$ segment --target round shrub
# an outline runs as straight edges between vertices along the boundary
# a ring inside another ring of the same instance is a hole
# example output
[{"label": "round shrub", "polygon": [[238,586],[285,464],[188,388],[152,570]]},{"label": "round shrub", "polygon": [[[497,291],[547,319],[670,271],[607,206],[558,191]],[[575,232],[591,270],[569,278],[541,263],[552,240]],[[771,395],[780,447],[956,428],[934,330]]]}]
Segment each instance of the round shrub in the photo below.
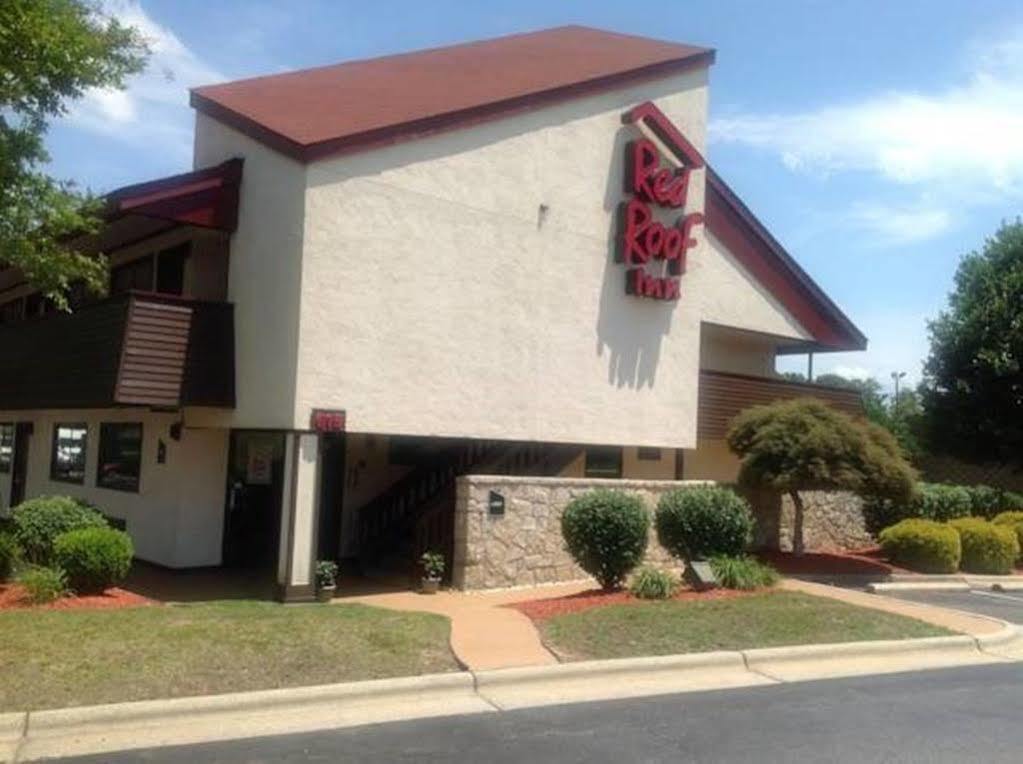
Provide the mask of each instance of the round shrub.
[{"label": "round shrub", "polygon": [[1014,529],[1017,535],[1018,542],[1021,548],[1021,552],[1020,559],[1023,560],[1023,511],[1007,511],[1001,513],[994,517],[993,522],[998,525],[1010,527]]},{"label": "round shrub", "polygon": [[12,533],[0,531],[0,582],[8,580],[11,576],[20,560],[20,549]]},{"label": "round shrub", "polygon": [[662,495],[657,507],[655,521],[658,538],[662,546],[679,559],[688,560],[700,560],[719,555],[738,556],[744,552],[752,538],[754,520],[747,502],[731,490],[715,486],[674,489]]},{"label": "round shrub", "polygon": [[950,526],[933,521],[921,519],[907,519],[881,531],[878,540],[886,556],[894,563],[916,571],[927,573],[955,573],[958,569],[962,554],[962,548],[959,534]]},{"label": "round shrub", "polygon": [[18,582],[25,590],[27,599],[34,604],[43,604],[51,602],[66,594],[68,590],[66,575],[62,569],[40,566],[27,568],[19,577]]},{"label": "round shrub", "polygon": [[629,590],[635,597],[643,599],[668,599],[676,592],[680,584],[678,578],[670,572],[651,566],[642,566],[635,574],[629,584]]},{"label": "round shrub", "polygon": [[73,498],[64,496],[42,496],[22,503],[13,509],[12,516],[15,537],[28,561],[41,565],[49,564],[55,538],[68,531],[91,527],[108,527],[105,518],[96,510],[86,506]]},{"label": "round shrub", "polygon": [[562,534],[568,550],[575,561],[588,573],[595,577],[604,589],[619,588],[628,573],[640,563],[646,550],[649,527],[649,515],[638,497],[611,490],[596,490],[572,500],[565,509],[561,521]]},{"label": "round shrub", "polygon": [[959,533],[962,549],[962,558],[961,567],[963,571],[978,574],[1007,574],[1012,572],[1014,564],[1020,553],[1020,546],[1014,529],[1006,525],[997,525],[979,518],[959,518],[948,523]]},{"label": "round shrub", "polygon": [[128,534],[106,527],[89,527],[63,533],[54,540],[52,560],[67,573],[69,586],[78,594],[92,594],[99,593],[123,581],[129,571],[133,554],[133,547]]}]

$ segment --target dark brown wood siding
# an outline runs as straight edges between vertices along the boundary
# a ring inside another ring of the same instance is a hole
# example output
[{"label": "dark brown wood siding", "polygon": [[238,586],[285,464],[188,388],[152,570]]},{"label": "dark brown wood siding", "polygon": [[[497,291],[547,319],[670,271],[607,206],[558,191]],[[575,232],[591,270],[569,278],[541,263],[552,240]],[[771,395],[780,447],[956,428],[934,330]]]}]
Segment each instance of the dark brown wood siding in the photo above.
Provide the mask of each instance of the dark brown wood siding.
[{"label": "dark brown wood siding", "polygon": [[862,416],[864,411],[860,394],[856,391],[810,384],[801,384],[778,379],[766,378],[712,371],[700,371],[698,407],[698,440],[711,440],[724,438],[732,419],[740,412],[752,406],[801,397],[817,398],[850,415]]},{"label": "dark brown wood siding", "polygon": [[0,410],[38,408],[88,408],[133,405],[177,408],[184,405],[234,407],[233,310],[230,304],[202,302],[164,296],[135,294],[113,298],[69,314],[52,315],[22,324],[0,327]]}]

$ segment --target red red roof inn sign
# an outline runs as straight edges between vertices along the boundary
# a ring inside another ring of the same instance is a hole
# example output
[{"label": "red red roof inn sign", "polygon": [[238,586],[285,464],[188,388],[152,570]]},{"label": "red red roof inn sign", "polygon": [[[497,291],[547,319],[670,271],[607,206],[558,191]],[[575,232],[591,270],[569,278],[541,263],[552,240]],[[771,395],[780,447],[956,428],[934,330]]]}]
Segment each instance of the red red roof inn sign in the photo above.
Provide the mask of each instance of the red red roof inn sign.
[{"label": "red red roof inn sign", "polygon": [[[687,251],[697,245],[692,231],[703,222],[703,214],[696,212],[685,214],[692,171],[702,168],[704,164],[702,156],[653,103],[647,102],[636,107],[623,116],[625,123],[643,122],[677,157],[680,167],[663,166],[661,153],[654,141],[644,137],[628,143],[626,153],[626,191],[633,197],[622,205],[619,258],[626,266],[626,293],[639,296],[665,300],[677,300],[680,296],[680,277],[685,271]],[[652,208],[678,210],[682,213],[675,223],[666,225],[656,219]]]}]

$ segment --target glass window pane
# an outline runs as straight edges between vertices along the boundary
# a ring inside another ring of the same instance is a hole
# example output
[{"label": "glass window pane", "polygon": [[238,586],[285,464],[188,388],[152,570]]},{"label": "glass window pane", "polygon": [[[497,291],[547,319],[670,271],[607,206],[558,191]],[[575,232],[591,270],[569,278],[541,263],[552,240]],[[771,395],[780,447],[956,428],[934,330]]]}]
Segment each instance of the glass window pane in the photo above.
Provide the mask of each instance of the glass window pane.
[{"label": "glass window pane", "polygon": [[98,486],[117,490],[137,492],[139,488],[142,446],[142,423],[102,423],[100,433],[100,440],[96,482]]},{"label": "glass window pane", "polygon": [[59,423],[54,426],[53,447],[51,458],[51,479],[64,482],[84,483],[87,440],[87,426],[82,423]]},{"label": "glass window pane", "polygon": [[597,478],[620,478],[622,474],[622,449],[618,447],[590,447],[585,450],[585,476]]},{"label": "glass window pane", "polygon": [[178,295],[183,295],[185,262],[189,252],[189,245],[185,244],[159,253],[157,263],[156,291],[160,293]]},{"label": "glass window pane", "polygon": [[10,473],[12,466],[15,428],[13,423],[2,423],[0,426],[0,473]]}]

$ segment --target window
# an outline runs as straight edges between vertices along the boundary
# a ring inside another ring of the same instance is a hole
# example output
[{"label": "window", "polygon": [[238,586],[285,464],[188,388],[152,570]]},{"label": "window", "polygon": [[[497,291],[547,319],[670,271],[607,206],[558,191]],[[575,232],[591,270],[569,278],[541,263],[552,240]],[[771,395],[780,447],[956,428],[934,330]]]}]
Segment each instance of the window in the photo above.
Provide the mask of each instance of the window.
[{"label": "window", "polygon": [[110,293],[115,294],[122,294],[131,290],[146,291],[153,291],[154,257],[152,255],[121,265],[111,269],[111,282]]},{"label": "window", "polygon": [[618,447],[590,447],[585,450],[585,476],[596,478],[622,478],[622,449]]},{"label": "window", "polygon": [[659,448],[647,447],[638,447],[637,452],[638,460],[643,461],[661,461],[661,451]]},{"label": "window", "polygon": [[131,290],[177,295],[183,295],[185,276],[185,264],[190,252],[190,245],[186,243],[119,265],[111,270],[111,279],[110,290],[112,294],[122,294]]},{"label": "window", "polygon": [[157,257],[157,263],[155,291],[165,294],[182,295],[184,288],[184,277],[185,261],[189,253],[189,245],[185,244],[159,253]]},{"label": "window", "polygon": [[51,480],[74,483],[80,484],[84,482],[87,441],[87,425],[83,423],[59,423],[54,426],[53,447],[51,458]]},{"label": "window", "polygon": [[0,423],[0,473],[9,473],[12,467],[15,430],[14,424],[10,423]]},{"label": "window", "polygon": [[102,423],[100,427],[99,453],[98,457],[96,482],[97,486],[121,491],[138,492],[141,463],[142,441],[142,423]]}]

